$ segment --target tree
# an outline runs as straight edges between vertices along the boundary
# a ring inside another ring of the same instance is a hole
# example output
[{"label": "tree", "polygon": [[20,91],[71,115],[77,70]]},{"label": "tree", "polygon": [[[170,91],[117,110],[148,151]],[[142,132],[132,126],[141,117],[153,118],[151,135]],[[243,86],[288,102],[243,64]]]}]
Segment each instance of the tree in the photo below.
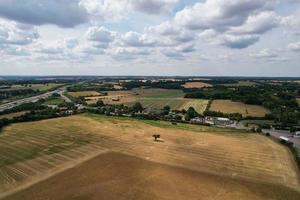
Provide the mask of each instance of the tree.
[{"label": "tree", "polygon": [[191,119],[196,117],[200,115],[195,111],[196,110],[192,107],[189,107],[189,108],[186,113],[185,116],[185,120],[188,121]]},{"label": "tree", "polygon": [[97,108],[98,107],[100,107],[104,106],[104,102],[102,100],[98,100],[96,103]]},{"label": "tree", "polygon": [[132,107],[133,112],[139,112],[143,111],[143,107],[141,103],[140,102],[136,102]]},{"label": "tree", "polygon": [[164,115],[168,115],[171,109],[170,106],[166,105],[168,106],[164,106],[163,109],[162,115],[163,114]]},{"label": "tree", "polygon": [[160,139],[160,135],[158,134],[154,134],[153,133],[152,138],[153,136],[156,142],[159,137]]}]

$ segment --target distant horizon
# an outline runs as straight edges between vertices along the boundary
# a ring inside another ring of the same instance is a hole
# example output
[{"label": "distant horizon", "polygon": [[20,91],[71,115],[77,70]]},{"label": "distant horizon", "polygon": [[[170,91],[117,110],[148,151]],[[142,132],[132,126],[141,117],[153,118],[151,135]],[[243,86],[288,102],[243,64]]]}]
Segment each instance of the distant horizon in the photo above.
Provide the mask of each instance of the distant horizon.
[{"label": "distant horizon", "polygon": [[54,77],[52,78],[59,77],[153,77],[162,78],[166,77],[166,78],[170,77],[174,78],[178,77],[179,78],[222,78],[283,78],[300,79],[300,76],[245,76],[241,75],[239,76],[215,76],[211,75],[203,76],[195,76],[175,75],[160,75],[162,76],[156,75],[69,75],[65,74],[67,75],[0,75],[0,79],[2,77],[29,77],[27,78],[34,77]]},{"label": "distant horizon", "polygon": [[100,0],[28,0],[24,1],[14,0],[1,0],[0,5],[0,73],[4,75],[70,75],[92,75],[97,74],[105,76],[111,75],[122,76],[155,76],[159,75],[168,76],[229,76],[300,77],[300,0]]}]

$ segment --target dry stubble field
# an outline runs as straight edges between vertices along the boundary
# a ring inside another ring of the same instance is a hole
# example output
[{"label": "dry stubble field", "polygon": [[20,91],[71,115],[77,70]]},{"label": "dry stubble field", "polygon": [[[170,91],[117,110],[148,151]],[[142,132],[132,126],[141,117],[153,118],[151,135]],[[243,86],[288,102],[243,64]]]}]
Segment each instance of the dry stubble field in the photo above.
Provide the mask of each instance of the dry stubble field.
[{"label": "dry stubble field", "polygon": [[248,116],[257,117],[263,117],[270,112],[269,111],[269,110],[261,106],[257,105],[253,105],[245,104],[241,102],[234,102],[230,100],[213,100],[213,101],[210,108],[211,111],[219,111],[225,113],[239,113],[243,115],[244,117]]},{"label": "dry stubble field", "polygon": [[[231,133],[219,128],[201,127],[190,125],[179,125],[177,129],[166,123],[147,122],[117,118],[110,118],[94,115],[82,115],[64,118],[17,124],[5,128],[0,135],[0,195],[9,195],[3,199],[124,199],[270,199],[299,199],[299,175],[293,158],[288,149],[265,137],[256,134],[240,133]],[[162,142],[153,142],[152,133],[160,133],[162,137]]]}]

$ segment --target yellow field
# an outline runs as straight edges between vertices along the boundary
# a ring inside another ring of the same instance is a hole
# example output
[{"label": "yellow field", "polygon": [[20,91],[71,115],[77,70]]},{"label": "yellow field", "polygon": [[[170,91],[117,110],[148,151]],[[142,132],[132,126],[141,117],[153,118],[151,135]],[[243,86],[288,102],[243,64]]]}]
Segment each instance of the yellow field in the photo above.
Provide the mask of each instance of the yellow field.
[{"label": "yellow field", "polygon": [[205,110],[207,106],[209,101],[208,100],[196,99],[186,99],[186,102],[181,106],[180,110],[183,109],[187,110],[189,107],[193,107],[198,113],[203,113]]},{"label": "yellow field", "polygon": [[24,115],[24,114],[28,112],[26,111],[21,111],[23,112],[18,112],[2,115],[0,115],[0,119],[7,118],[8,119],[12,119],[12,118]]},{"label": "yellow field", "polygon": [[95,91],[81,91],[79,92],[68,92],[68,94],[74,97],[79,97],[94,96],[101,96],[101,94]]},{"label": "yellow field", "polygon": [[251,105],[245,104],[241,102],[235,102],[228,100],[213,100],[212,104],[211,105],[210,110],[213,111],[227,113],[239,113],[243,115],[244,116],[263,117],[270,112],[265,108],[261,106],[255,105]]},{"label": "yellow field", "polygon": [[[300,193],[288,188],[300,188],[298,171],[291,153],[287,148],[261,135],[244,133],[201,132],[194,132],[202,129],[201,126],[185,125],[184,129],[171,125],[158,126],[158,122],[148,121],[152,123],[129,119],[119,118],[112,118],[95,115],[82,115],[64,118],[17,124],[7,127],[0,135],[0,195],[13,194],[21,189],[28,188],[6,199],[33,199],[38,196],[42,198],[49,195],[53,199],[104,199],[108,199],[112,194],[115,200],[121,197],[125,199],[156,199],[160,197],[164,199],[180,199],[184,196],[188,199],[198,199],[201,194],[207,199],[215,199],[219,196],[225,199],[296,199],[300,198]],[[111,151],[119,153],[98,157],[96,162],[92,160],[83,165],[78,164],[98,155]],[[174,181],[179,182],[184,181],[183,185],[173,191],[173,186],[169,184]],[[152,137],[153,133],[160,133],[162,142],[154,142]],[[164,187],[155,193],[151,188],[152,184]],[[225,130],[220,128],[206,127],[202,130]],[[131,196],[132,189],[138,194],[147,196]],[[148,168],[158,162],[157,168]],[[139,159],[127,157],[125,155],[136,157]],[[109,190],[101,187],[107,185]],[[79,165],[75,170],[70,168]],[[180,194],[172,193],[181,190]],[[193,187],[201,183],[201,187]],[[50,178],[49,181],[39,182]],[[193,191],[188,190],[192,185]],[[194,180],[190,177],[199,177]],[[192,191],[197,193],[194,197]],[[155,173],[150,169],[156,169]],[[61,174],[56,173],[66,171]],[[98,196],[93,196],[96,192]]]},{"label": "yellow field", "polygon": [[183,87],[186,88],[200,88],[209,87],[213,87],[211,86],[213,85],[202,82],[188,82],[184,84]]}]

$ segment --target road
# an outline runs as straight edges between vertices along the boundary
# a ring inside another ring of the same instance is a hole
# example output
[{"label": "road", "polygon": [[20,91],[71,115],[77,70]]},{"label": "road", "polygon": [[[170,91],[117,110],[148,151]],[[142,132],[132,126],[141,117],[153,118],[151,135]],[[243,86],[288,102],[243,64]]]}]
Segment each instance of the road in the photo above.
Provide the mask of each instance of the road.
[{"label": "road", "polygon": [[[262,129],[262,132],[265,133],[270,133],[270,135],[278,139],[282,136],[289,138],[290,141],[293,142],[296,147],[300,149],[300,138],[293,137],[293,134],[288,131],[284,130],[266,129]],[[236,122],[233,124],[226,127],[228,127],[237,128],[235,129],[240,129],[251,130],[251,128],[249,127],[244,126],[242,123],[238,123]]]},{"label": "road", "polygon": [[66,86],[59,88],[55,90],[48,92],[35,96],[30,97],[18,100],[3,104],[0,105],[0,112],[20,105],[25,103],[36,102],[41,99],[50,97],[52,94],[56,93],[61,94],[62,98],[63,98],[68,102],[72,101],[68,98],[64,96],[63,97],[63,92],[67,91],[66,90]]}]

